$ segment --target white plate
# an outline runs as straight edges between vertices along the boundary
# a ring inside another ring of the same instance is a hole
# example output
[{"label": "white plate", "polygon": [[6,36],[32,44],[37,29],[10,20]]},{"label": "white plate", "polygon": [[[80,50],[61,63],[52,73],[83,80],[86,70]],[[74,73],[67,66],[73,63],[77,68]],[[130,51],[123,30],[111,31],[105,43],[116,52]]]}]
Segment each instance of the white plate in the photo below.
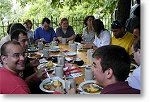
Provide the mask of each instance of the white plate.
[{"label": "white plate", "polygon": [[28,48],[29,53],[30,52],[35,52],[39,50],[36,48]]},{"label": "white plate", "polygon": [[70,61],[74,60],[73,59],[69,57],[65,57],[65,60]]},{"label": "white plate", "polygon": [[28,58],[30,58],[34,59],[43,57],[43,54],[39,52],[34,52],[36,53],[29,53]]},{"label": "white plate", "polygon": [[60,50],[59,46],[52,46],[54,47],[50,47],[49,51],[53,52],[57,51],[61,51]]},{"label": "white plate", "polygon": [[[51,93],[55,92],[52,90],[46,90],[43,86],[44,84],[50,82],[50,79],[48,78],[44,80],[43,80],[39,86],[40,89],[45,92]],[[53,77],[51,78],[53,81],[58,80],[62,83],[63,87],[64,90],[65,86],[65,81],[58,77]]]},{"label": "white plate", "polygon": [[70,56],[74,56],[78,53],[74,52],[66,52],[66,55]]},{"label": "white plate", "polygon": [[81,58],[76,58],[75,61],[81,61]]},{"label": "white plate", "polygon": [[103,88],[95,84],[97,82],[94,80],[87,80],[89,81],[82,82],[79,86],[78,88],[81,92],[81,94],[100,94],[100,92],[94,93],[89,93],[85,91],[84,92],[83,86],[87,84],[93,83],[93,84],[97,86],[95,87],[99,87],[101,89]]},{"label": "white plate", "polygon": [[49,49],[49,51],[53,52],[57,52],[61,50],[59,49]]}]

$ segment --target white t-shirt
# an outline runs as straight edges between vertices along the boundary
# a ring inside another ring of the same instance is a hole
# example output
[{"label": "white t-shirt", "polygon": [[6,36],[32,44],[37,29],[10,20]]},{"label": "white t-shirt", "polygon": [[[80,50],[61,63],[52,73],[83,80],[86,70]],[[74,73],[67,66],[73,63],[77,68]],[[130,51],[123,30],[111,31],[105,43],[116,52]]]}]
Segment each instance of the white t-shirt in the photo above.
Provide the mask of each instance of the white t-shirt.
[{"label": "white t-shirt", "polygon": [[135,69],[132,73],[127,79],[128,82],[130,87],[131,85],[132,88],[139,89],[140,91],[141,87],[141,80],[140,82],[141,77],[140,79],[141,75],[139,74],[141,73],[140,69],[141,71],[141,66],[139,66],[139,67]]},{"label": "white t-shirt", "polygon": [[95,34],[95,39],[93,43],[94,43],[96,47],[100,47],[105,45],[109,45],[111,41],[111,36],[109,31],[105,30],[103,31],[101,31],[100,34],[100,38],[98,38]]},{"label": "white t-shirt", "polygon": [[0,44],[0,49],[2,45],[6,42],[11,40],[10,35],[7,35],[1,39]]}]

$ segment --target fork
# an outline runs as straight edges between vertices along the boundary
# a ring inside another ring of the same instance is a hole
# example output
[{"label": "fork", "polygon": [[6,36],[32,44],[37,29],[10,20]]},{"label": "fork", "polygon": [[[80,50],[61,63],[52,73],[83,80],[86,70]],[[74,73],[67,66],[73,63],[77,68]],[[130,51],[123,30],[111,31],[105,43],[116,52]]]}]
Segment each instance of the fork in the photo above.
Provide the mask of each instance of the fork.
[{"label": "fork", "polygon": [[53,81],[50,76],[47,70],[48,69],[44,69],[48,78],[49,78],[50,83],[53,83]]}]

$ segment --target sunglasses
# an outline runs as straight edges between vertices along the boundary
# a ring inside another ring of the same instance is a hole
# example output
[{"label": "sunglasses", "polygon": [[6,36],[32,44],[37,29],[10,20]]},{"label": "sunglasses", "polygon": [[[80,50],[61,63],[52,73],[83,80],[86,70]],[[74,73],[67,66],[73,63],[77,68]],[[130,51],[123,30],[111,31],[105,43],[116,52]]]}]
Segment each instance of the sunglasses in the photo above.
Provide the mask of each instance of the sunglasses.
[{"label": "sunglasses", "polygon": [[113,29],[117,29],[123,27],[121,23],[118,21],[113,21],[111,25],[112,30]]}]

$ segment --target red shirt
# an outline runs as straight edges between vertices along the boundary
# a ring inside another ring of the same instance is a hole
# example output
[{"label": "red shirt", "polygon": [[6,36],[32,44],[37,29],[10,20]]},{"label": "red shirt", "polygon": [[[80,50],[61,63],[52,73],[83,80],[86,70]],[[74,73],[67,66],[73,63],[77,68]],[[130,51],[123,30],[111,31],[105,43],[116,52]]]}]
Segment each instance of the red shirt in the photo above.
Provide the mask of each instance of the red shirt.
[{"label": "red shirt", "polygon": [[14,73],[10,71],[5,68],[0,68],[0,94],[29,94],[30,92],[30,90],[28,86],[24,80],[15,73]]},{"label": "red shirt", "polygon": [[130,87],[127,82],[117,82],[117,83],[109,85],[103,88],[103,91],[102,89],[101,94],[140,94],[140,90],[135,89]]}]

